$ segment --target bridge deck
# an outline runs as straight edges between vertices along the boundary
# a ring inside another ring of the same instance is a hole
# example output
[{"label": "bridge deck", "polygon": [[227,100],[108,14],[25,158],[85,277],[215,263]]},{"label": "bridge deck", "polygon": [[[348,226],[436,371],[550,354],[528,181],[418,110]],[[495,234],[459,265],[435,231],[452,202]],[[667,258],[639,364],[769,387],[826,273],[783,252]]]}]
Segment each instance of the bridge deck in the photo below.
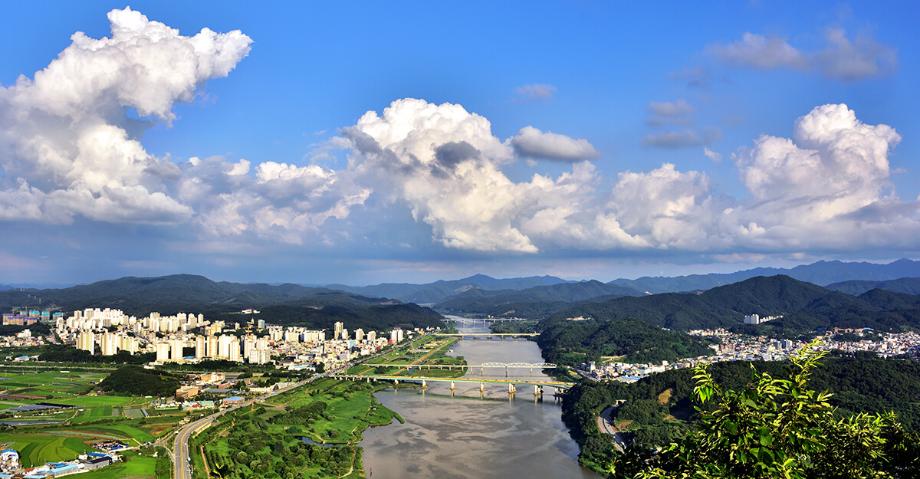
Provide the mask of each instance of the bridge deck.
[{"label": "bridge deck", "polygon": [[455,378],[419,377],[380,375],[337,375],[336,378],[348,380],[395,381],[421,383],[422,381],[431,382],[479,383],[492,384],[521,384],[554,387],[560,389],[566,389],[572,387],[575,383],[551,380],[543,380],[520,378],[467,377]]},{"label": "bridge deck", "polygon": [[369,367],[404,368],[421,370],[430,369],[529,369],[553,369],[558,366],[553,363],[485,363],[476,365],[460,364],[422,364],[400,363],[363,363],[360,365]]},{"label": "bridge deck", "polygon": [[436,336],[451,337],[535,337],[539,336],[539,333],[492,333],[485,332],[481,333],[432,333]]}]

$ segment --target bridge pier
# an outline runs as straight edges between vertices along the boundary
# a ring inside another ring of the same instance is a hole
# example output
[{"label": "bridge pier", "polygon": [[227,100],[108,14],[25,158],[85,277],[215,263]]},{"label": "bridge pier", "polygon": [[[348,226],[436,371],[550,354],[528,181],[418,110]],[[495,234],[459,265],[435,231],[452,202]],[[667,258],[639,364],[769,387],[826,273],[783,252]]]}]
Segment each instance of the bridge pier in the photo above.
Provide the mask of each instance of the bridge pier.
[{"label": "bridge pier", "polygon": [[510,383],[508,385],[508,392],[509,396],[514,396],[516,392],[516,388],[514,384]]}]

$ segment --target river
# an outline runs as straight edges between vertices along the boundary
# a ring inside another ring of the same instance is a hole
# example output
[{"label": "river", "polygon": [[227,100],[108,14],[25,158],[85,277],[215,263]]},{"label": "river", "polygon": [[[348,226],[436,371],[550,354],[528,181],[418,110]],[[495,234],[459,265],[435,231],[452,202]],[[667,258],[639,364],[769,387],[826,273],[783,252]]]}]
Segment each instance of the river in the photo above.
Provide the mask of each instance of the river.
[{"label": "river", "polygon": [[[400,414],[406,422],[367,430],[361,443],[365,473],[368,478],[474,478],[478,479],[523,477],[531,479],[542,478],[595,478],[600,477],[580,467],[577,462],[578,446],[570,437],[561,419],[561,407],[553,400],[552,389],[546,388],[544,402],[534,401],[533,388],[521,385],[513,399],[509,399],[506,385],[486,386],[485,397],[481,398],[478,383],[457,383],[453,397],[446,383],[431,383],[427,392],[414,389],[380,391],[375,395],[384,405]],[[541,363],[543,359],[535,342],[523,340],[461,340],[455,344],[452,354],[464,357],[469,365],[489,362],[512,362]],[[509,375],[548,378],[541,371],[510,370]],[[482,375],[479,370],[469,372],[468,376],[481,377],[485,376],[504,377],[504,370],[486,370]],[[472,332],[471,328],[463,328],[463,332]]]}]

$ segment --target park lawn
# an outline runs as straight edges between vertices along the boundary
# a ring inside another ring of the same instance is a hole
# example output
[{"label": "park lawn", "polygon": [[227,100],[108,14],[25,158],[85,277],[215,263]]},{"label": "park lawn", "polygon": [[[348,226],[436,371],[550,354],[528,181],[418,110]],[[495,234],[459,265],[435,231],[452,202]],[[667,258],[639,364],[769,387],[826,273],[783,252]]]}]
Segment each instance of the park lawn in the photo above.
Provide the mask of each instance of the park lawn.
[{"label": "park lawn", "polygon": [[79,479],[156,479],[156,457],[141,455],[131,452],[122,454],[123,461],[98,470],[80,474]]},{"label": "park lawn", "polygon": [[79,455],[92,449],[83,440],[92,438],[69,436],[62,431],[58,434],[46,431],[21,431],[0,433],[0,442],[19,451],[23,465],[30,467],[42,465],[48,462],[58,461],[73,460]]},{"label": "park lawn", "polygon": [[83,408],[93,408],[108,407],[110,411],[112,407],[116,407],[145,404],[150,401],[142,397],[109,395],[85,395],[76,397],[64,399],[56,402]]}]

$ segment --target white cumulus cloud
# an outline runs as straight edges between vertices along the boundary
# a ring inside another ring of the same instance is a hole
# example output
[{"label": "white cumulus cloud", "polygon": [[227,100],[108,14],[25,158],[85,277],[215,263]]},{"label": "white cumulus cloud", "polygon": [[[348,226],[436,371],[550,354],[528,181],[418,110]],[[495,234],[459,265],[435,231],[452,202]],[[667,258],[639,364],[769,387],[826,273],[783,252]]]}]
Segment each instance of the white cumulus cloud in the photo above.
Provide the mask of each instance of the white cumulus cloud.
[{"label": "white cumulus cloud", "polygon": [[[151,156],[129,131],[137,130],[137,121],[128,119],[126,109],[132,109],[142,116],[171,121],[174,102],[191,100],[197,88],[208,79],[226,76],[249,51],[251,40],[241,32],[217,33],[205,28],[190,38],[127,7],[108,13],[112,36],[94,39],[79,31],[72,36],[70,45],[31,79],[21,76],[14,85],[0,88],[0,166],[4,173],[0,186],[8,191],[0,199],[8,198],[13,190],[23,218],[66,223],[77,215],[100,221],[119,222],[170,222],[188,219],[194,211],[171,196],[166,185],[179,171],[172,162]],[[0,210],[11,211],[10,205],[0,205]]]}]

